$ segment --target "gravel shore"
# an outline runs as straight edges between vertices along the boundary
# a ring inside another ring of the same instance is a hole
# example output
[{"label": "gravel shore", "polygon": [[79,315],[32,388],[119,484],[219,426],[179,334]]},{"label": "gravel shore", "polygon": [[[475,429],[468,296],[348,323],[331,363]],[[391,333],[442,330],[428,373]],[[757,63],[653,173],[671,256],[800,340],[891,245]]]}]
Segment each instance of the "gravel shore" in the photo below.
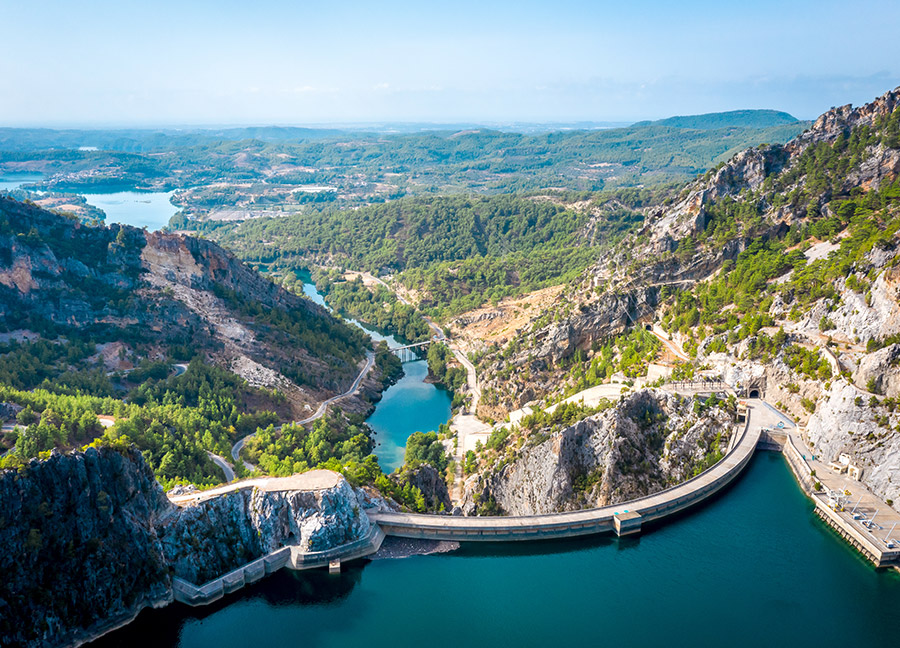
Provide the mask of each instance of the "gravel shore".
[{"label": "gravel shore", "polygon": [[372,560],[404,558],[417,555],[425,555],[437,553],[444,553],[456,550],[459,546],[459,542],[400,538],[394,537],[386,537],[379,551],[370,557]]}]

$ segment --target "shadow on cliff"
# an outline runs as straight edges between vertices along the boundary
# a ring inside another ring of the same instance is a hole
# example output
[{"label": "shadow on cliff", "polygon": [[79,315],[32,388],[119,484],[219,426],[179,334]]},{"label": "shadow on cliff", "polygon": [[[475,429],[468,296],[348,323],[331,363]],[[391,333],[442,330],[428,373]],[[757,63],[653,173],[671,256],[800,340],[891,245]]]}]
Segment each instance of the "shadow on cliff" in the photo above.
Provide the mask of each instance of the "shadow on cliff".
[{"label": "shadow on cliff", "polygon": [[[194,608],[178,603],[173,603],[160,610],[144,609],[133,622],[89,644],[90,648],[131,648],[148,645],[163,647],[181,645],[182,635],[187,625],[193,622],[201,623],[228,607],[235,605],[260,603],[272,607],[307,606],[328,606],[347,598],[359,582],[366,562],[359,561],[351,565],[345,565],[341,574],[333,575],[324,570],[315,570],[299,572],[283,569],[212,604]],[[306,626],[305,634],[308,641],[312,628]]]}]

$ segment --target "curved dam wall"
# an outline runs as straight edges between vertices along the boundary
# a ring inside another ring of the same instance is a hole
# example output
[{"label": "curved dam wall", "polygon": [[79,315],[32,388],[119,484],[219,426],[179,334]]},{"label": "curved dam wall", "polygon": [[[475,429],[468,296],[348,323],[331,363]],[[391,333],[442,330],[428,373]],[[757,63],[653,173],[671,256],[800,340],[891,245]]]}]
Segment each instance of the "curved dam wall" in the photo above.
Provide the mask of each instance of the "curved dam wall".
[{"label": "curved dam wall", "polygon": [[739,475],[749,462],[760,438],[760,430],[749,431],[749,420],[742,429],[737,443],[720,462],[700,475],[679,485],[646,497],[615,505],[575,512],[533,516],[487,517],[458,517],[395,513],[379,513],[370,515],[371,520],[379,525],[386,535],[410,538],[456,541],[506,541],[540,539],[555,539],[613,531],[620,535],[639,531],[642,523],[661,519],[695,505],[719,491]]}]

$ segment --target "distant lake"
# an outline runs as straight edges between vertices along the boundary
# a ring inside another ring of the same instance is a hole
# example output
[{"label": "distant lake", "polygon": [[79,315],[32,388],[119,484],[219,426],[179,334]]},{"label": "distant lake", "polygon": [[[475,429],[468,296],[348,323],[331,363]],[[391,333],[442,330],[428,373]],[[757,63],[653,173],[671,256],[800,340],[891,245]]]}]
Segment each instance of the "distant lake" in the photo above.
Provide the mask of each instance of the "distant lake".
[{"label": "distant lake", "polygon": [[0,191],[4,190],[11,191],[19,188],[24,184],[39,182],[43,179],[43,175],[34,173],[0,173]]},{"label": "distant lake", "polygon": [[170,199],[174,192],[142,192],[126,191],[122,192],[95,194],[83,194],[87,202],[103,210],[106,214],[106,224],[115,223],[125,224],[154,231],[166,226],[173,215],[180,209],[171,203]]}]

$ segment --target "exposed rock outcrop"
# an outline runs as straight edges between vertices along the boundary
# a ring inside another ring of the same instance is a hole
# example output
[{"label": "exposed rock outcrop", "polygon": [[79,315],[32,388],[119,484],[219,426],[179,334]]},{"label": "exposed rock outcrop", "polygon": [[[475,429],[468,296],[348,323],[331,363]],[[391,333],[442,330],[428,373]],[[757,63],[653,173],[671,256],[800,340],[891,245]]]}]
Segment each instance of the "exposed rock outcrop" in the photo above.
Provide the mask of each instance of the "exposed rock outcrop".
[{"label": "exposed rock outcrop", "polygon": [[33,460],[21,471],[6,470],[0,476],[0,645],[57,646],[80,644],[130,620],[144,607],[165,605],[173,599],[172,576],[200,584],[286,545],[298,545],[306,551],[321,551],[363,538],[371,527],[362,505],[372,506],[372,497],[359,495],[340,475],[333,487],[307,491],[263,491],[252,488],[179,509],[168,500],[138,450],[91,449],[66,455],[55,452],[48,461]]},{"label": "exposed rock outcrop", "polygon": [[11,470],[0,473],[0,607],[0,641],[1,645],[48,646],[76,644],[134,617],[143,607],[164,605],[172,599],[170,571],[153,527],[156,519],[173,509],[138,451],[91,450],[67,456],[55,452],[48,461],[33,461],[20,473]]},{"label": "exposed rock outcrop", "polygon": [[150,232],[124,225],[93,226],[0,196],[0,325],[14,330],[29,321],[63,334],[67,326],[103,331],[102,342],[123,342],[127,350],[138,339],[150,348],[149,357],[165,356],[173,345],[206,354],[207,358],[230,368],[255,385],[285,392],[300,415],[304,404],[312,404],[346,389],[357,375],[364,353],[364,335],[340,321],[311,301],[289,293],[210,241],[177,234]]},{"label": "exposed rock outcrop", "polygon": [[616,406],[554,433],[538,445],[527,445],[497,471],[470,478],[463,507],[465,514],[477,513],[488,502],[494,502],[501,512],[513,515],[543,514],[605,505],[644,496],[689,478],[705,457],[723,449],[731,430],[732,417],[723,408],[713,408],[700,415],[694,413],[693,402],[660,390],[642,390],[626,398]]},{"label": "exposed rock outcrop", "polygon": [[826,462],[836,459],[840,453],[847,453],[862,470],[861,480],[873,493],[886,500],[896,500],[894,507],[900,509],[900,435],[894,431],[900,420],[900,412],[896,413],[880,406],[872,408],[858,390],[843,380],[834,384],[818,404],[816,411],[810,418],[807,425],[807,434],[815,452]]},{"label": "exposed rock outcrop", "polygon": [[884,348],[864,356],[861,360],[854,377],[856,384],[868,389],[871,385],[876,393],[896,398],[900,393],[900,352],[900,344],[892,344]]},{"label": "exposed rock outcrop", "polygon": [[439,511],[443,505],[443,510],[450,511],[452,507],[450,496],[446,483],[438,470],[428,464],[421,464],[415,468],[404,472],[400,478],[404,482],[421,491],[428,511]]}]

